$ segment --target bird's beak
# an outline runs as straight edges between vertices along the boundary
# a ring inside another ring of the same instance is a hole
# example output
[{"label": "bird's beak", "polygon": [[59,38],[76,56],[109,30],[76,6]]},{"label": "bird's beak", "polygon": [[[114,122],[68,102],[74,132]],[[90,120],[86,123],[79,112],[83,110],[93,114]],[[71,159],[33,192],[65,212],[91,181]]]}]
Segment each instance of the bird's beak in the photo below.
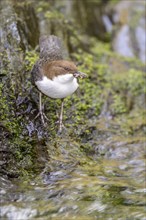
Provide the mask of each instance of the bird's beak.
[{"label": "bird's beak", "polygon": [[88,75],[82,72],[76,71],[78,72],[76,72],[73,74],[75,78],[86,78],[87,76]]}]

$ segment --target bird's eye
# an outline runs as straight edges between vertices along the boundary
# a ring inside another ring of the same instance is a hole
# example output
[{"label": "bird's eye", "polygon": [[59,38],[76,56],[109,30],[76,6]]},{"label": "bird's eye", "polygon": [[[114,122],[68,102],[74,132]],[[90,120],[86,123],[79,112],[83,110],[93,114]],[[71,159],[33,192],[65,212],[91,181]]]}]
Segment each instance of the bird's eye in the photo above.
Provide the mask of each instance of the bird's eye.
[{"label": "bird's eye", "polygon": [[67,67],[65,67],[63,68],[67,71],[71,71],[71,69]]}]

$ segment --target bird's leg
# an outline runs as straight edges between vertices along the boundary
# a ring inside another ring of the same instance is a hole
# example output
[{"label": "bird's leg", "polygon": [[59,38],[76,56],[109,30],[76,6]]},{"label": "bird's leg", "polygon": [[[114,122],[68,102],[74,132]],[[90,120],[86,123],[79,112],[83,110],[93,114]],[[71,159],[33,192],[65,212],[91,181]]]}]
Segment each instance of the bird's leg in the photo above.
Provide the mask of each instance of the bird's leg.
[{"label": "bird's leg", "polygon": [[43,112],[42,107],[42,94],[43,93],[39,92],[39,112],[41,116],[41,118],[43,125],[45,124]]},{"label": "bird's leg", "polygon": [[63,109],[64,103],[64,99],[62,99],[61,105],[61,109],[59,119],[59,132],[61,132],[63,127],[64,127],[62,120],[63,120]]},{"label": "bird's leg", "polygon": [[39,112],[35,118],[35,119],[40,115],[41,116],[41,120],[43,124],[44,125],[45,125],[45,121],[44,118],[48,120],[47,116],[43,113],[43,108],[44,108],[42,104],[42,94],[43,93],[39,92]]}]

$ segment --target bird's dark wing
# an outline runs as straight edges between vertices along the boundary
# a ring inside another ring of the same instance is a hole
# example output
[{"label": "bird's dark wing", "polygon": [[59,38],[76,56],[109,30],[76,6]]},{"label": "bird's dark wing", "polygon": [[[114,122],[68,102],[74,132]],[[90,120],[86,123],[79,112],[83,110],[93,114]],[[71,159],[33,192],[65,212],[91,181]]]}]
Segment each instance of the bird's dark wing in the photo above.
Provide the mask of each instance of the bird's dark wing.
[{"label": "bird's dark wing", "polygon": [[53,35],[49,35],[51,36],[44,36],[40,37],[39,43],[40,47],[40,59],[43,59],[48,61],[61,60],[63,59],[63,47],[60,39],[57,37]]}]

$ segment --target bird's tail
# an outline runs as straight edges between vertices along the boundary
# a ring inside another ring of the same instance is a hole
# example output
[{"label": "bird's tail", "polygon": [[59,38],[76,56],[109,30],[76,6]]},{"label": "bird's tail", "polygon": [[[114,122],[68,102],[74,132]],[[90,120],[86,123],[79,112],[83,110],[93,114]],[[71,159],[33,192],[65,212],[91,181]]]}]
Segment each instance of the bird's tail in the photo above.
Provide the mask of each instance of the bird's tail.
[{"label": "bird's tail", "polygon": [[44,36],[40,37],[39,43],[40,47],[40,58],[41,58],[52,61],[55,60],[59,60],[63,59],[63,53],[61,40],[57,37],[53,35],[48,36]]}]

